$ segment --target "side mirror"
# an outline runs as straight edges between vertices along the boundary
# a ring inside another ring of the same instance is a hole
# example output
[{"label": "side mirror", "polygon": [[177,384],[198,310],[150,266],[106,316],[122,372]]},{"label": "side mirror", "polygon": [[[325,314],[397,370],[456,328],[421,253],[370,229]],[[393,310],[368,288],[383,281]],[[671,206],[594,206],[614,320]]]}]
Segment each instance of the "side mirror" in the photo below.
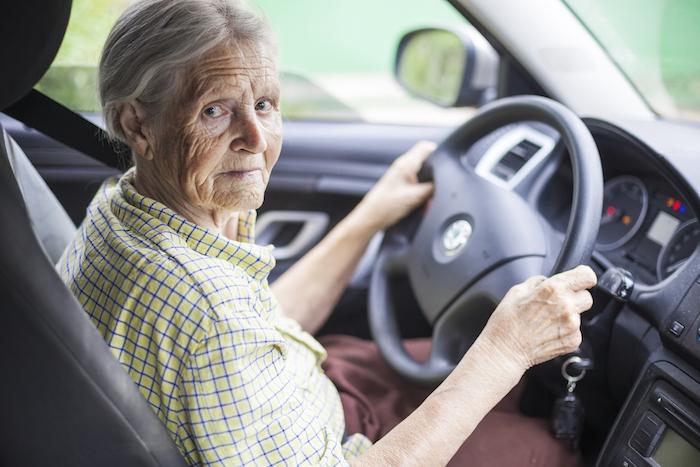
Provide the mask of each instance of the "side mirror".
[{"label": "side mirror", "polygon": [[428,28],[411,31],[402,37],[397,50],[395,66],[395,76],[399,83],[411,94],[444,107],[478,106],[496,98],[499,59],[497,53],[475,29],[469,26],[454,29]]}]

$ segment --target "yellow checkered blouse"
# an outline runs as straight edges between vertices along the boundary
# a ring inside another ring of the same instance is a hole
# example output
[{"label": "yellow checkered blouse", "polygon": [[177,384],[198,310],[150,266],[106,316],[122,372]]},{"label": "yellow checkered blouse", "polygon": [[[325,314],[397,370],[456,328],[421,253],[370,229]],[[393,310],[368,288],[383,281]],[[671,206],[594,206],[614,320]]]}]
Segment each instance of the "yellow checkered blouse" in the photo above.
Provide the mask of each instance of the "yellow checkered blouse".
[{"label": "yellow checkered blouse", "polygon": [[237,242],[189,222],[159,202],[140,195],[132,185],[133,169],[119,179],[107,180],[93,200],[78,233],[58,264],[59,272],[160,419],[190,465],[343,465],[370,445],[362,434],[344,438],[344,419],[338,392],[319,366],[327,354],[320,344],[294,321],[283,316],[266,280],[275,263],[270,248],[253,244],[255,212],[240,216]]}]

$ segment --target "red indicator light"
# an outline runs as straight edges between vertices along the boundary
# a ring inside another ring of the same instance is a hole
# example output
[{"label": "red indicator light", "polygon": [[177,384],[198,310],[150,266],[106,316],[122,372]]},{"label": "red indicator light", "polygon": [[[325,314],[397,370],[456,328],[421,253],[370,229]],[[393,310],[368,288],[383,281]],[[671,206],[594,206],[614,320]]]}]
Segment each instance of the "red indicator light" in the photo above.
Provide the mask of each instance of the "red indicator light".
[{"label": "red indicator light", "polygon": [[614,216],[617,210],[614,206],[608,206],[606,212],[607,216],[611,217]]},{"label": "red indicator light", "polygon": [[676,200],[673,204],[673,211],[679,211],[681,205],[680,201]]}]

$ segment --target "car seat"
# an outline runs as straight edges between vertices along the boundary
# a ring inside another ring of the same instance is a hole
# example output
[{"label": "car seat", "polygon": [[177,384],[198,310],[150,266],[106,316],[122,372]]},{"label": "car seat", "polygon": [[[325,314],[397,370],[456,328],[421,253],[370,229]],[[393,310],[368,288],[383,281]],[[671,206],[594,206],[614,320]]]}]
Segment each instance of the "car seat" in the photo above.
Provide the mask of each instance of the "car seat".
[{"label": "car seat", "polygon": [[[104,340],[54,269],[54,264],[76,228],[17,144],[0,128],[0,346],[0,466],[185,466],[185,462],[165,428],[111,352]],[[29,91],[53,60],[67,25],[71,0],[27,0],[4,4],[0,22],[0,64],[12,63],[12,73],[0,73],[0,110],[16,101]]]}]

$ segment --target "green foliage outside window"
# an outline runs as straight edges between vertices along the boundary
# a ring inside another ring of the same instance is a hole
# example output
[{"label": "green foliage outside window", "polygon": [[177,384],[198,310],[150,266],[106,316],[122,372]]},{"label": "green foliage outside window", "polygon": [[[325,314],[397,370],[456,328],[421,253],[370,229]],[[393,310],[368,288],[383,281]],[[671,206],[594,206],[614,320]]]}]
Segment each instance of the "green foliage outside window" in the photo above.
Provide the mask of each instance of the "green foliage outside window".
[{"label": "green foliage outside window", "polygon": [[110,29],[117,18],[130,2],[130,0],[75,0],[73,4],[69,26],[60,49],[52,67],[45,75],[37,86],[39,90],[46,93],[74,110],[91,112],[98,111],[96,66],[99,60],[100,53]]},{"label": "green foliage outside window", "polygon": [[[283,94],[283,115],[288,118],[307,118],[341,120],[356,120],[361,118],[355,108],[363,104],[354,100],[356,92],[347,98],[342,85],[337,93],[315,81],[318,76],[348,76],[350,80],[359,75],[379,75],[390,81],[396,47],[401,36],[409,30],[430,25],[464,23],[464,19],[444,0],[424,0],[408,2],[401,0],[248,0],[252,5],[260,9],[270,22],[277,36],[280,50],[280,65]],[[119,15],[133,0],[74,0],[71,18],[65,38],[54,64],[36,87],[73,110],[84,112],[99,112],[96,68],[102,47],[111,27]],[[374,104],[384,109],[397,105],[394,101],[382,103],[375,100]],[[408,102],[409,96],[398,96]]]}]

